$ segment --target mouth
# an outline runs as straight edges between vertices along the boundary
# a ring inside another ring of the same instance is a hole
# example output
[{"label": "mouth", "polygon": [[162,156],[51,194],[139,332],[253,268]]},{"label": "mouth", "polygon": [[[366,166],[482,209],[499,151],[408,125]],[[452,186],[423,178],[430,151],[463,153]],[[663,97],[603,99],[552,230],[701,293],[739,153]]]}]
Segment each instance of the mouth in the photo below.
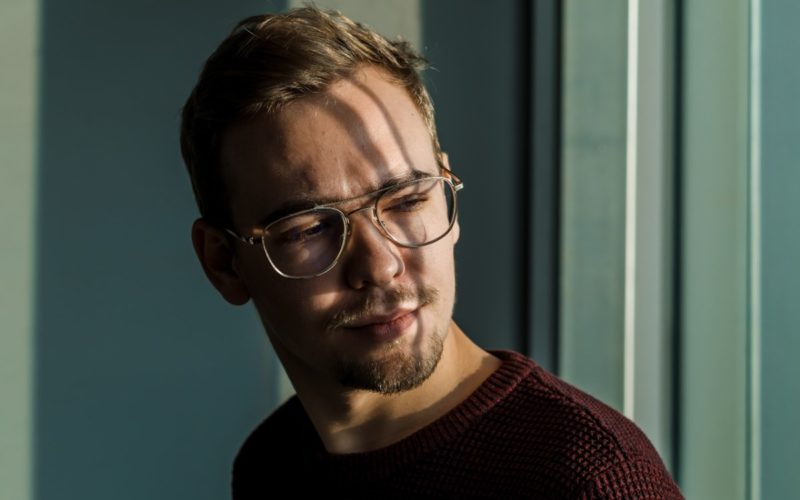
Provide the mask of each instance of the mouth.
[{"label": "mouth", "polygon": [[417,321],[419,313],[419,308],[405,308],[382,314],[372,314],[362,318],[351,324],[345,327],[346,330],[358,335],[368,336],[380,341],[389,341],[397,339],[405,333]]}]

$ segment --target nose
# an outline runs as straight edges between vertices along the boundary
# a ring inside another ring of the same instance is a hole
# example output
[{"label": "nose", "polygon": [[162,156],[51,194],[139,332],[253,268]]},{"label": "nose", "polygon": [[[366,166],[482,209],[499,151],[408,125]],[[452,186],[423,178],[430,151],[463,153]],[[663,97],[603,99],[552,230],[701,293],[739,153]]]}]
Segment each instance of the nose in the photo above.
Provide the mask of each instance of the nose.
[{"label": "nose", "polygon": [[[350,286],[355,289],[361,289],[371,286],[385,286],[405,272],[405,264],[402,257],[400,248],[393,242],[388,239],[378,227],[378,223],[373,217],[371,210],[362,209],[350,214],[350,233],[343,262],[347,281]],[[362,216],[357,216],[356,212],[360,212]]]}]

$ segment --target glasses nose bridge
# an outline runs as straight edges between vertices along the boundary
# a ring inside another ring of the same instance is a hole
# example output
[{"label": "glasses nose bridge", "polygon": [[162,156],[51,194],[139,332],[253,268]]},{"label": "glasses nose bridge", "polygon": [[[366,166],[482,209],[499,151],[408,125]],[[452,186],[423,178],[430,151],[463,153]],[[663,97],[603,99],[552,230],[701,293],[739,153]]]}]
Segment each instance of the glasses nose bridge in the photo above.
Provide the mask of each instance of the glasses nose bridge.
[{"label": "glasses nose bridge", "polygon": [[349,220],[353,214],[363,211],[368,210],[372,210],[372,215],[371,217],[374,221],[375,217],[375,202],[373,201],[366,205],[352,210],[344,213]]},{"label": "glasses nose bridge", "polygon": [[372,223],[373,226],[378,229],[378,231],[381,235],[386,236],[377,217],[376,208],[376,202],[374,201],[366,205],[347,212],[342,212],[348,222],[347,233],[348,238],[353,229],[353,215],[357,213],[369,210],[371,212],[367,216]]}]

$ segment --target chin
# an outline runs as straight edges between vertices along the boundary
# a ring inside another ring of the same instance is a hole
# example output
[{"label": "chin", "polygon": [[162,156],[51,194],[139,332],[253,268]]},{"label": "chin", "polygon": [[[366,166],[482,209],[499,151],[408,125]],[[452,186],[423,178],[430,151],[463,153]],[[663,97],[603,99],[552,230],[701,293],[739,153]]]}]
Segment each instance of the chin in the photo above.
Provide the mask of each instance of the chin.
[{"label": "chin", "polygon": [[444,335],[437,331],[428,337],[423,348],[419,350],[414,348],[406,349],[399,343],[394,343],[386,346],[386,352],[379,359],[348,361],[340,361],[338,368],[338,378],[341,385],[353,389],[370,391],[385,394],[395,394],[410,390],[420,386],[429,378],[436,368],[441,358],[444,345]]}]

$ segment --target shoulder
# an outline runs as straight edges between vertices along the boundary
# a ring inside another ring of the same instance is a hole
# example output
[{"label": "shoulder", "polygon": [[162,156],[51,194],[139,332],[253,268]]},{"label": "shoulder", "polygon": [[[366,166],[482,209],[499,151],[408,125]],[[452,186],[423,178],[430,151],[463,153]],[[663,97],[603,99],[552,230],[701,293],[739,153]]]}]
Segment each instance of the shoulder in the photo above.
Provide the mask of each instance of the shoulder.
[{"label": "shoulder", "polygon": [[312,461],[314,450],[319,448],[317,436],[310,421],[296,396],[293,396],[278,408],[251,432],[241,447],[234,461],[232,483],[234,498],[249,498],[244,494],[253,490],[253,484],[261,482],[266,470],[272,475],[280,475],[281,467],[299,474],[304,468],[313,468]]},{"label": "shoulder", "polygon": [[301,404],[296,396],[293,396],[277,408],[250,433],[242,445],[234,463],[234,467],[246,464],[262,456],[268,450],[275,452],[285,452],[284,448],[295,448],[299,441],[307,441],[315,436],[312,426]]},{"label": "shoulder", "polygon": [[[631,421],[617,411],[545,370],[531,360],[517,353],[506,351],[492,353],[524,375],[514,389],[495,410],[508,428],[504,432],[513,434],[511,442],[517,443],[515,453],[527,454],[535,464],[546,463],[550,478],[572,492],[583,490],[590,492],[588,498],[616,498],[609,491],[626,491],[627,487],[639,491],[657,490],[665,492],[656,498],[680,498],[680,494],[658,454],[644,433]],[[611,488],[601,495],[603,488]],[[624,498],[637,498],[629,494]]]}]

